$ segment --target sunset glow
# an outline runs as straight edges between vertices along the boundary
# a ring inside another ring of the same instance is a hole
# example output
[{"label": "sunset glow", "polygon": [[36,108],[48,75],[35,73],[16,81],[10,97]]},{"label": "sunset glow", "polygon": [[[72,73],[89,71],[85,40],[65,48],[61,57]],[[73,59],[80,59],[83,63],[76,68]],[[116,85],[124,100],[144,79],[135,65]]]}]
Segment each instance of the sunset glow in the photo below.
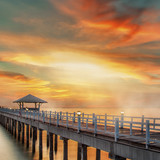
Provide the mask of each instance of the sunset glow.
[{"label": "sunset glow", "polygon": [[0,2],[0,16],[1,18],[0,31],[0,94],[1,98],[0,105],[9,106],[13,106],[12,101],[29,93],[47,100],[49,105],[65,107],[91,107],[136,107],[134,106],[158,107],[160,103],[160,44],[160,1],[156,0],[152,1],[131,1],[121,0],[123,1],[85,0],[45,0],[34,1],[28,0],[27,1],[21,0],[6,0]]}]

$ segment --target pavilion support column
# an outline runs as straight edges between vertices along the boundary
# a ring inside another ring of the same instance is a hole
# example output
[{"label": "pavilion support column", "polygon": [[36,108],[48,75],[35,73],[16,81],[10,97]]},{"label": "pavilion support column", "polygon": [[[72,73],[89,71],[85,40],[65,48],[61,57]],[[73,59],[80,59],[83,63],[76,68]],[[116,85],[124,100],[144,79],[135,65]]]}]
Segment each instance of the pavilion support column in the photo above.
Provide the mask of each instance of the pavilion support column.
[{"label": "pavilion support column", "polygon": [[53,160],[54,159],[53,150],[53,133],[49,133],[50,147],[50,160]]},{"label": "pavilion support column", "polygon": [[54,145],[54,150],[56,154],[57,152],[57,146],[58,142],[57,139],[57,135],[55,133],[55,135],[54,139],[55,137],[54,142],[55,142]]},{"label": "pavilion support column", "polygon": [[49,146],[49,139],[50,135],[49,137],[49,132],[47,130],[47,149]]},{"label": "pavilion support column", "polygon": [[15,121],[14,128],[14,133],[15,131],[14,135],[16,140],[16,131],[17,121],[15,119],[14,123]]},{"label": "pavilion support column", "polygon": [[22,123],[22,144],[24,144],[24,127],[25,127],[24,123]]},{"label": "pavilion support column", "polygon": [[100,160],[100,150],[98,149],[96,149],[96,160]]},{"label": "pavilion support column", "polygon": [[42,150],[43,152],[42,147],[42,131],[43,130],[39,129],[39,160],[42,160],[42,152],[43,154]]},{"label": "pavilion support column", "polygon": [[21,125],[19,121],[18,122],[18,141],[20,141],[20,135],[21,129],[20,125]]},{"label": "pavilion support column", "polygon": [[87,160],[87,145],[82,144],[82,160]]},{"label": "pavilion support column", "polygon": [[24,103],[22,101],[22,110],[24,107]]},{"label": "pavilion support column", "polygon": [[38,103],[38,111],[40,111],[40,105],[42,104]]},{"label": "pavilion support column", "polygon": [[35,103],[35,110],[37,107],[37,103]]},{"label": "pavilion support column", "polygon": [[81,154],[82,144],[78,142],[77,155],[77,160],[81,160]]},{"label": "pavilion support column", "polygon": [[30,124],[30,138],[32,138],[32,126]]},{"label": "pavilion support column", "polygon": [[27,123],[26,128],[27,126],[26,131],[27,143],[26,147],[29,148],[29,125]]},{"label": "pavilion support column", "polygon": [[33,132],[32,143],[32,153],[35,153],[35,148],[36,136],[36,128],[34,127],[32,128]]}]

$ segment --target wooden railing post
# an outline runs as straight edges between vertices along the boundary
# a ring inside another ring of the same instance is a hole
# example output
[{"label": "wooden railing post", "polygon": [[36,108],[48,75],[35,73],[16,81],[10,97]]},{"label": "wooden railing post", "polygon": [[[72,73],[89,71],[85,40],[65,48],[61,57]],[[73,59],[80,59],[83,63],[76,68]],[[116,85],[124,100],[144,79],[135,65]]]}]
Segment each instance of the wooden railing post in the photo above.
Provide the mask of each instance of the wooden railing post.
[{"label": "wooden railing post", "polygon": [[95,113],[93,113],[92,116],[92,123],[94,126],[94,123]]},{"label": "wooden railing post", "polygon": [[73,121],[75,124],[75,115],[76,113],[74,111],[73,116]]},{"label": "wooden railing post", "polygon": [[107,114],[105,114],[105,133],[107,129]]},{"label": "wooden railing post", "polygon": [[153,128],[154,130],[155,128],[155,126],[156,122],[155,124],[156,119],[154,117]]},{"label": "wooden railing post", "polygon": [[124,119],[124,114],[125,113],[121,112],[121,129],[123,129]]},{"label": "wooden railing post", "polygon": [[144,125],[144,115],[142,115],[141,126],[141,130],[143,133]]},{"label": "wooden railing post", "polygon": [[132,136],[132,122],[130,122],[130,136]]},{"label": "wooden railing post", "polygon": [[80,133],[81,127],[81,118],[82,117],[78,116],[78,133]]},{"label": "wooden railing post", "polygon": [[59,119],[61,120],[62,116],[62,111],[60,111],[60,115]]},{"label": "wooden railing post", "polygon": [[86,129],[88,129],[88,117],[86,120]]},{"label": "wooden railing post", "polygon": [[84,123],[84,113],[82,113],[82,123]]},{"label": "wooden railing post", "polygon": [[34,121],[35,119],[35,110],[34,112]]},{"label": "wooden railing post", "polygon": [[150,142],[150,127],[149,120],[146,120],[146,149],[148,149]]},{"label": "wooden railing post", "polygon": [[95,116],[94,121],[94,135],[98,134],[97,133],[97,116]]},{"label": "wooden railing post", "polygon": [[39,122],[40,111],[38,111],[38,120]]},{"label": "wooden railing post", "polygon": [[52,112],[50,110],[50,118],[49,122],[51,125],[51,120]]},{"label": "wooden railing post", "polygon": [[57,126],[59,126],[59,113],[57,113]]},{"label": "wooden railing post", "polygon": [[27,110],[27,118],[29,118],[29,112]]},{"label": "wooden railing post", "polygon": [[48,115],[47,110],[45,116],[46,117],[46,121],[47,123]]},{"label": "wooden railing post", "polygon": [[68,129],[68,112],[66,112],[66,126]]},{"label": "wooden railing post", "polygon": [[45,122],[45,113],[42,111],[43,122]]},{"label": "wooden railing post", "polygon": [[115,141],[116,143],[119,137],[119,118],[115,118]]}]

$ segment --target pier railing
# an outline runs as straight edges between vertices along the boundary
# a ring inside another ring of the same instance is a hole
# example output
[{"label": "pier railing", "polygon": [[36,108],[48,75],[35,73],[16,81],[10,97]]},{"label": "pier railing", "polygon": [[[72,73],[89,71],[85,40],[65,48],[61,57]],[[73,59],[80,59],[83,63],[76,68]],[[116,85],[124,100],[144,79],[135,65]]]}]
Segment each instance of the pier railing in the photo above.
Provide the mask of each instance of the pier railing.
[{"label": "pier railing", "polygon": [[[152,138],[150,134],[150,130],[152,133],[160,131],[160,118],[156,118],[146,117],[145,116],[139,117],[125,116],[124,114],[118,115],[107,115],[109,114],[101,115],[96,115],[95,113],[91,114],[85,114],[83,113],[79,115],[74,112],[75,113],[61,112],[43,111],[39,112],[37,111],[21,110],[17,110],[5,108],[0,108],[0,112],[4,112],[19,116],[25,118],[40,121],[46,123],[53,124],[57,126],[63,126],[63,127],[76,129],[78,133],[81,131],[87,131],[93,133],[96,137],[96,134],[110,135],[110,136],[114,137],[115,141],[118,141],[119,138],[131,138],[135,140],[138,140],[146,144],[146,148],[148,148],[149,144],[152,143],[160,143],[159,139]],[[136,132],[137,130],[142,131],[140,132]],[[144,134],[139,134],[139,133],[143,133]]]}]

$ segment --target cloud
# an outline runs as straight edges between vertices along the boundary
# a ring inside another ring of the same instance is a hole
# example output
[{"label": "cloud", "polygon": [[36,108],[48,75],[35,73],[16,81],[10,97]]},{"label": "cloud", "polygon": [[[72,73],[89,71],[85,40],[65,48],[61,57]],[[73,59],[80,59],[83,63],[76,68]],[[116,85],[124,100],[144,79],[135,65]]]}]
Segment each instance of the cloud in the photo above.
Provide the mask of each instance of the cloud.
[{"label": "cloud", "polygon": [[6,78],[4,77],[16,80],[24,81],[28,81],[31,79],[27,77],[20,73],[12,72],[4,71],[0,71],[0,77],[2,77]]},{"label": "cloud", "polygon": [[[111,0],[107,1],[101,0],[100,1],[94,0],[84,1],[86,0],[80,0],[76,1],[72,0],[63,0],[59,1],[49,0],[52,2],[53,6],[57,8],[61,12],[70,16],[77,21],[75,25],[70,25],[69,27],[74,29],[79,27],[79,34],[76,35],[79,37],[84,37],[88,36],[87,38],[91,37],[95,40],[100,41],[105,41],[107,48],[114,48],[120,46],[125,46],[125,42],[132,40],[137,34],[141,34],[144,31],[146,34],[145,25],[148,23],[149,26],[150,22],[156,21],[157,17],[153,13],[157,15],[158,9],[153,9],[156,3],[152,3],[147,0],[143,1],[142,3],[125,0],[120,2],[116,0],[112,1]],[[156,24],[152,24],[152,28],[154,28]],[[151,19],[145,17],[151,17],[152,14]],[[146,37],[144,38],[142,37],[143,41]],[[154,21],[153,19],[154,16]]]}]

